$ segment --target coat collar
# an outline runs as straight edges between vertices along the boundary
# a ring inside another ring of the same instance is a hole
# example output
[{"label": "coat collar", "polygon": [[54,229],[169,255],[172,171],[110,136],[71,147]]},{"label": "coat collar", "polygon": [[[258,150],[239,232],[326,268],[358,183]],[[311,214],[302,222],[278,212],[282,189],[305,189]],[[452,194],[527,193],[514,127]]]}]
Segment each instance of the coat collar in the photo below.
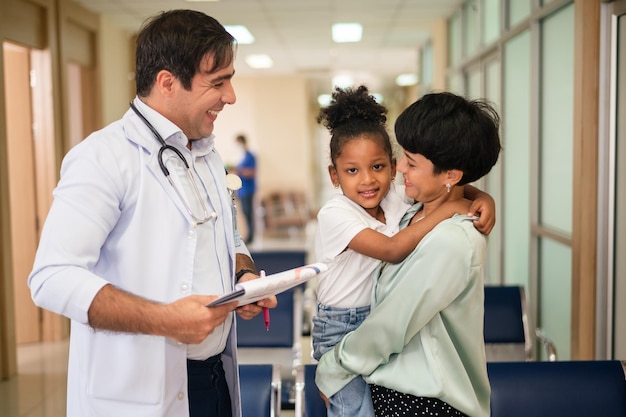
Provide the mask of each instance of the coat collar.
[{"label": "coat collar", "polygon": [[[167,143],[181,149],[185,148],[188,139],[181,129],[168,119],[135,96],[133,104],[156,130]],[[150,153],[156,153],[161,146],[159,141],[141,119],[133,110],[129,108],[124,116],[124,128],[128,139],[140,146]],[[212,134],[193,142],[193,152],[194,156],[205,156],[214,150],[215,136]]]}]

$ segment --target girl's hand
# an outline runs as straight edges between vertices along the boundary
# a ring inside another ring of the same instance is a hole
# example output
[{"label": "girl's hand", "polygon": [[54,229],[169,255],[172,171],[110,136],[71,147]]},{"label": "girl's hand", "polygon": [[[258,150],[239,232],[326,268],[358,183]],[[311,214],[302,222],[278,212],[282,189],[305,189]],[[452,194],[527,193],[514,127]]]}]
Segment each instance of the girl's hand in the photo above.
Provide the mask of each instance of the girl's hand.
[{"label": "girl's hand", "polygon": [[495,206],[495,202],[489,194],[481,192],[472,203],[469,209],[468,216],[479,216],[480,218],[474,221],[474,225],[478,231],[486,235],[488,235],[494,227],[496,219],[495,213],[496,211]]}]

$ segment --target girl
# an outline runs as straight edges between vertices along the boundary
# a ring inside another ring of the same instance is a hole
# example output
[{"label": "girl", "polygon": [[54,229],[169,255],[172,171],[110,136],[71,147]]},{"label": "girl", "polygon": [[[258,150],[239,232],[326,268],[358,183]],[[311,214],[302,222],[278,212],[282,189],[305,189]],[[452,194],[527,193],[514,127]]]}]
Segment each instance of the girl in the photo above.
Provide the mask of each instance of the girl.
[{"label": "girl", "polygon": [[[400,263],[434,226],[457,213],[467,213],[471,203],[464,199],[444,204],[427,218],[399,231],[399,223],[405,213],[411,206],[395,189],[393,182],[396,170],[396,161],[393,155],[391,142],[386,129],[386,108],[376,102],[363,85],[355,89],[336,89],[331,104],[320,111],[318,118],[331,133],[329,174],[333,185],[342,190],[325,204],[318,214],[318,229],[316,237],[316,250],[317,260],[328,264],[329,270],[318,278],[317,315],[313,317],[312,343],[314,359],[319,360],[323,354],[334,347],[345,334],[355,329],[369,313],[372,284],[371,274],[381,262]],[[329,399],[328,416],[353,416],[362,417],[374,415],[368,386],[361,377],[357,377]],[[473,188],[469,194],[469,198],[480,196],[473,206],[484,217],[475,226],[487,234],[493,225],[492,215],[494,210],[493,199]]]}]

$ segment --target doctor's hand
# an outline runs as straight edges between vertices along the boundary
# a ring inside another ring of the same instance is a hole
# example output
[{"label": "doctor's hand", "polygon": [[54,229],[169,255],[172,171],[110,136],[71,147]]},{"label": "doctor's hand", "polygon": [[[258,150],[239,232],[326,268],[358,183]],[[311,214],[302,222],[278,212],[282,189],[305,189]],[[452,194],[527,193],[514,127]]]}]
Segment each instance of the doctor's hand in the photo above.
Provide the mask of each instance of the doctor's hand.
[{"label": "doctor's hand", "polygon": [[[238,314],[242,319],[249,320],[255,317],[264,310],[262,308],[274,308],[278,305],[277,301],[276,296],[271,296],[271,297],[257,301],[256,303],[249,304],[238,307],[236,310]],[[242,276],[239,282],[242,282],[260,278],[259,276],[252,273],[247,273]]]},{"label": "doctor's hand", "polygon": [[190,344],[197,344],[203,341],[218,326],[222,324],[231,312],[238,306],[236,301],[221,305],[207,308],[207,304],[214,300],[217,296],[207,296],[193,295],[178,300],[165,306],[166,310],[164,316],[166,331],[163,335],[181,343]]}]

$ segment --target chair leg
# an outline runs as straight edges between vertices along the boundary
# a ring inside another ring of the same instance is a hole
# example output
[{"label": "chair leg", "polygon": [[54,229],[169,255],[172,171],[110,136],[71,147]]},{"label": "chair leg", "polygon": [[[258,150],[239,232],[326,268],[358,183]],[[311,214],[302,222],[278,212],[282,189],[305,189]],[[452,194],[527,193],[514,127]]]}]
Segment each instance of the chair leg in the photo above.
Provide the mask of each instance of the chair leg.
[{"label": "chair leg", "polygon": [[282,392],[281,371],[280,365],[274,364],[272,368],[272,379],[271,390],[272,388],[270,407],[270,417],[280,417],[281,405],[282,398],[281,396]]}]

